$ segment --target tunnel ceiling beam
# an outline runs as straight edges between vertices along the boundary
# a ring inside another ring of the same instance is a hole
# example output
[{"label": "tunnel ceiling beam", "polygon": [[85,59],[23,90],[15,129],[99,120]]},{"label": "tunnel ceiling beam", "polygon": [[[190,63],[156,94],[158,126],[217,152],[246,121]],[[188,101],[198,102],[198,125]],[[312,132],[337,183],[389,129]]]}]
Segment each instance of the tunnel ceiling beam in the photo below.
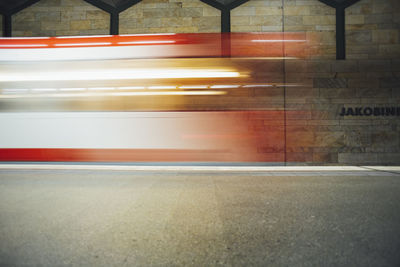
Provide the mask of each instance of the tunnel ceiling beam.
[{"label": "tunnel ceiling beam", "polygon": [[250,0],[231,0],[233,1],[225,0],[226,1],[219,0],[221,1],[215,0],[199,0],[202,2],[217,9],[221,11],[221,32],[231,32],[231,19],[230,14],[231,10],[249,1]]},{"label": "tunnel ceiling beam", "polygon": [[343,0],[345,1],[337,0],[317,0],[333,8],[335,8],[336,12],[336,57],[338,60],[342,60],[346,59],[346,51],[345,28],[345,9],[360,1],[361,0]]},{"label": "tunnel ceiling beam", "polygon": [[105,11],[110,14],[110,34],[115,35],[119,34],[119,13],[120,13],[125,10],[142,1],[143,0],[83,0]]},{"label": "tunnel ceiling beam", "polygon": [[0,12],[3,16],[3,36],[6,37],[11,37],[12,35],[12,18],[11,20],[12,15],[34,4],[35,3],[41,1],[39,0],[4,0],[0,2]]}]

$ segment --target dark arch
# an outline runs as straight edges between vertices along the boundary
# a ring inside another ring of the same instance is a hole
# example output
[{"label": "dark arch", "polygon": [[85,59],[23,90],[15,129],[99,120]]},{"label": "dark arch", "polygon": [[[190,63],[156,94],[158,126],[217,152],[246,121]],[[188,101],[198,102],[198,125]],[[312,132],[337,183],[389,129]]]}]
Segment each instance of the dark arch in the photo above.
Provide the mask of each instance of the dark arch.
[{"label": "dark arch", "polygon": [[345,30],[345,9],[350,6],[361,0],[317,0],[331,7],[336,9],[336,58],[340,60],[344,60],[346,57],[346,53]]},{"label": "dark arch", "polygon": [[83,0],[109,13],[110,15],[110,34],[111,34],[115,35],[119,33],[119,13],[120,13],[128,8],[142,1],[140,0]]},{"label": "dark arch", "polygon": [[0,3],[0,12],[3,16],[3,36],[6,37],[11,37],[12,35],[12,23],[11,16],[16,13],[22,10],[39,1],[41,0],[2,0]]},{"label": "dark arch", "polygon": [[231,24],[230,11],[235,8],[249,1],[250,0],[200,0],[200,1],[217,9],[221,11],[221,32],[231,32]]}]

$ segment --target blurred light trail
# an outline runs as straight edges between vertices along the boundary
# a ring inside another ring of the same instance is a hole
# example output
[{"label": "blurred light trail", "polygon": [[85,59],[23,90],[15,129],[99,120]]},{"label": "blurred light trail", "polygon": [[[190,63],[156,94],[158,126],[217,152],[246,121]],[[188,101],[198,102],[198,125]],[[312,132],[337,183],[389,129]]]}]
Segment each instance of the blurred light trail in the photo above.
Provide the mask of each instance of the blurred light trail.
[{"label": "blurred light trail", "polygon": [[19,94],[9,95],[11,94],[4,95],[0,95],[0,98],[42,98],[50,97],[48,98],[67,97],[88,97],[111,96],[163,96],[196,95],[223,95],[227,93],[224,91],[214,91],[210,90],[211,91],[153,91],[131,92],[123,92],[101,93],[79,93],[75,94],[69,93],[42,94],[22,94],[23,92]]},{"label": "blurred light trail", "polygon": [[23,48],[40,47],[48,47],[48,45],[46,44],[7,44],[3,45],[0,45],[1,48]]},{"label": "blurred light trail", "polygon": [[85,88],[61,88],[58,90],[63,91],[83,91],[87,89]]},{"label": "blurred light trail", "polygon": [[91,90],[113,90],[116,88],[114,87],[91,87],[87,89]]},{"label": "blurred light trail", "polygon": [[179,89],[206,89],[209,87],[206,85],[200,85],[196,86],[195,85],[191,86],[179,86]]},{"label": "blurred light trail", "polygon": [[102,42],[100,43],[70,43],[58,44],[54,44],[54,46],[62,47],[73,46],[105,46],[113,44],[110,42]]},{"label": "blurred light trail", "polygon": [[33,92],[54,92],[58,90],[55,88],[34,88],[30,90]]},{"label": "blurred light trail", "polygon": [[157,90],[172,89],[176,89],[176,86],[149,86],[148,89],[153,90]]},{"label": "blurred light trail", "polygon": [[117,87],[118,90],[143,90],[146,88],[143,86],[127,86],[123,87]]},{"label": "blurred light trail", "polygon": [[164,41],[139,41],[123,42],[119,42],[116,44],[125,45],[133,45],[138,44],[142,45],[151,44],[171,44],[176,43],[175,41],[171,40],[169,40]]},{"label": "blurred light trail", "polygon": [[208,69],[204,70],[198,69],[183,69],[110,69],[106,70],[102,69],[84,70],[57,71],[31,72],[16,72],[0,73],[0,82],[33,81],[69,81],[73,80],[77,81],[86,80],[120,80],[143,79],[154,79],[201,78],[230,78],[243,76],[239,72],[226,70],[212,70]]},{"label": "blurred light trail", "polygon": [[289,42],[306,42],[306,40],[293,40],[287,39],[289,40],[252,40],[252,42],[256,42],[271,43]]},{"label": "blurred light trail", "polygon": [[113,35],[90,35],[84,36],[80,35],[82,36],[58,36],[54,38],[59,39],[74,39],[91,38],[102,38],[113,37]]},{"label": "blurred light trail", "polygon": [[127,37],[134,37],[138,36],[136,37],[147,36],[157,36],[172,35],[176,35],[176,33],[151,33],[147,34],[122,34],[118,36]]},{"label": "blurred light trail", "polygon": [[217,89],[232,88],[238,88],[241,86],[239,85],[213,85],[209,87],[213,89]]}]

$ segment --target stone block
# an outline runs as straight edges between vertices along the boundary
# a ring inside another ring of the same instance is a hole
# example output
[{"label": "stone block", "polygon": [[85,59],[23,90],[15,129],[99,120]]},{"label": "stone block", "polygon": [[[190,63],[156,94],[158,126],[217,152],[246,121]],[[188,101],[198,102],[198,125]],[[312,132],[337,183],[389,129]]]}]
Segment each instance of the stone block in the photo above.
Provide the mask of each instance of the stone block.
[{"label": "stone block", "polygon": [[[17,13],[12,16],[12,22],[13,24],[19,22],[31,22],[35,21],[35,13],[33,12],[22,11]],[[3,22],[2,18],[1,20],[1,24]]]},{"label": "stone block", "polygon": [[40,29],[43,31],[51,31],[51,30],[55,31],[66,30],[70,30],[70,25],[67,23],[56,23],[49,21],[44,21],[40,23],[41,27]]},{"label": "stone block", "polygon": [[343,78],[314,78],[313,85],[314,88],[347,88],[347,79]]},{"label": "stone block", "polygon": [[176,23],[172,24],[169,24],[169,22],[171,23],[175,22],[180,19],[178,18],[145,18],[142,20],[140,20],[143,27],[161,27],[165,25],[172,26],[178,26],[181,24],[176,25]]},{"label": "stone block", "polygon": [[396,130],[396,132],[392,131],[383,131],[379,132],[375,132],[371,133],[371,147],[374,148],[381,148],[388,147],[397,148],[399,152],[400,151],[399,140],[399,134]]},{"label": "stone block", "polygon": [[378,164],[379,162],[377,153],[339,153],[338,156],[338,162],[339,164],[348,165],[352,165],[354,164],[359,165]]},{"label": "stone block", "polygon": [[250,23],[250,17],[246,16],[236,16],[231,18],[231,25],[236,26],[249,25]]},{"label": "stone block", "polygon": [[311,161],[315,162],[327,164],[332,163],[337,163],[338,161],[338,154],[336,153],[330,153],[324,152],[326,153],[318,152],[314,152],[313,155],[313,160]]},{"label": "stone block", "polygon": [[162,8],[160,9],[152,8],[150,9],[144,9],[143,12],[143,17],[148,18],[162,18],[173,17],[177,17],[179,13],[179,9],[169,8]]},{"label": "stone block", "polygon": [[287,17],[294,16],[302,16],[314,14],[316,13],[311,13],[311,7],[307,6],[285,6],[284,12],[285,16],[289,16]]},{"label": "stone block", "polygon": [[287,132],[286,142],[287,147],[309,147],[315,145],[315,140],[314,133],[311,131],[290,131],[292,132]]},{"label": "stone block", "polygon": [[287,162],[296,162],[301,163],[312,162],[313,160],[313,153],[311,152],[302,152],[298,153],[294,152],[287,152],[286,155]]},{"label": "stone block", "polygon": [[303,24],[306,25],[329,25],[334,24],[336,23],[336,19],[335,16],[329,15],[325,16],[303,16]]},{"label": "stone block", "polygon": [[301,16],[285,16],[284,18],[285,26],[297,25],[301,25],[303,20],[303,17]]},{"label": "stone block", "polygon": [[101,10],[98,10],[94,11],[86,11],[86,19],[93,20],[109,20],[110,16],[107,12]]},{"label": "stone block", "polygon": [[202,17],[203,15],[203,9],[201,8],[182,8],[178,9],[178,16],[183,17]]},{"label": "stone block", "polygon": [[109,21],[105,20],[92,20],[90,21],[91,23],[91,28],[92,30],[101,29],[109,29],[110,23]]},{"label": "stone block", "polygon": [[119,14],[120,21],[122,19],[133,19],[142,18],[143,16],[143,10],[141,7],[140,3],[137,4],[127,9]]},{"label": "stone block", "polygon": [[320,95],[320,97],[325,98],[331,99],[336,98],[353,98],[357,96],[355,88],[321,88],[319,89]]},{"label": "stone block", "polygon": [[273,15],[278,16],[282,16],[282,8],[280,7],[258,7],[257,9],[256,7],[255,14],[257,16],[271,16]]},{"label": "stone block", "polygon": [[231,11],[231,16],[255,16],[256,14],[256,8],[254,7],[239,6]]},{"label": "stone block", "polygon": [[378,155],[378,159],[379,163],[383,164],[384,165],[393,165],[397,166],[400,165],[400,153],[396,152],[398,153],[379,153]]},{"label": "stone block", "polygon": [[344,60],[346,61],[340,60],[342,61],[336,61],[332,62],[332,71],[335,72],[357,72],[358,70],[358,61],[352,60]]},{"label": "stone block", "polygon": [[330,73],[331,71],[331,66],[330,61],[318,60],[309,60],[311,61],[307,61],[307,72],[316,73]]},{"label": "stone block", "polygon": [[372,41],[373,43],[386,44],[391,44],[398,43],[399,39],[399,31],[397,30],[373,30],[372,33]]},{"label": "stone block", "polygon": [[388,59],[399,58],[400,56],[400,44],[382,45],[383,44],[379,45],[379,54],[380,56],[384,56],[386,55]]},{"label": "stone block", "polygon": [[64,11],[64,9],[61,13],[61,21],[81,20],[85,20],[86,19],[86,15],[87,11]]},{"label": "stone block", "polygon": [[221,15],[221,14],[220,10],[214,8],[206,7],[201,9],[203,10],[203,16],[216,16],[220,17]]},{"label": "stone block", "polygon": [[365,23],[370,24],[377,24],[392,23],[392,16],[390,16],[386,14],[371,14],[369,15],[365,15]]},{"label": "stone block", "polygon": [[365,73],[366,72],[376,73],[377,72],[385,72],[390,71],[391,65],[391,64],[390,60],[362,60],[360,61],[359,62],[359,69],[360,71]]},{"label": "stone block", "polygon": [[364,16],[362,15],[348,15],[350,16],[346,16],[346,24],[364,24]]},{"label": "stone block", "polygon": [[87,30],[91,29],[91,21],[89,20],[79,20],[75,21],[70,21],[70,29],[73,30]]},{"label": "stone block", "polygon": [[282,17],[280,16],[254,16],[250,17],[250,25],[253,26],[273,25],[282,25]]},{"label": "stone block", "polygon": [[61,20],[61,12],[35,12],[35,20],[39,22],[39,21],[43,21],[60,22]]},{"label": "stone block", "polygon": [[391,96],[391,89],[389,88],[357,88],[357,96],[360,97],[366,98],[370,97],[374,99],[379,98],[390,98]]},{"label": "stone block", "polygon": [[371,31],[367,31],[363,30],[364,31],[347,31],[346,34],[346,42],[349,44],[367,44],[372,41],[372,36]]}]

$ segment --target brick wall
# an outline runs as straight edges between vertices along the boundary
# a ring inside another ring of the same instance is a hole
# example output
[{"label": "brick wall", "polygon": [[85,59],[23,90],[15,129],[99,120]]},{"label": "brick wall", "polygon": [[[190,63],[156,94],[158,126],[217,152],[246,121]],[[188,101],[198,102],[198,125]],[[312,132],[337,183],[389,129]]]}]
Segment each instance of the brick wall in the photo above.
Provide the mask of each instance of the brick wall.
[{"label": "brick wall", "polygon": [[109,34],[109,14],[89,4],[82,0],[42,0],[37,3],[12,16],[12,36],[51,36],[74,35]]},{"label": "brick wall", "polygon": [[120,34],[135,33],[163,33],[167,32],[184,33],[211,32],[220,32],[220,11],[205,4],[197,0],[143,0],[120,14]]}]

